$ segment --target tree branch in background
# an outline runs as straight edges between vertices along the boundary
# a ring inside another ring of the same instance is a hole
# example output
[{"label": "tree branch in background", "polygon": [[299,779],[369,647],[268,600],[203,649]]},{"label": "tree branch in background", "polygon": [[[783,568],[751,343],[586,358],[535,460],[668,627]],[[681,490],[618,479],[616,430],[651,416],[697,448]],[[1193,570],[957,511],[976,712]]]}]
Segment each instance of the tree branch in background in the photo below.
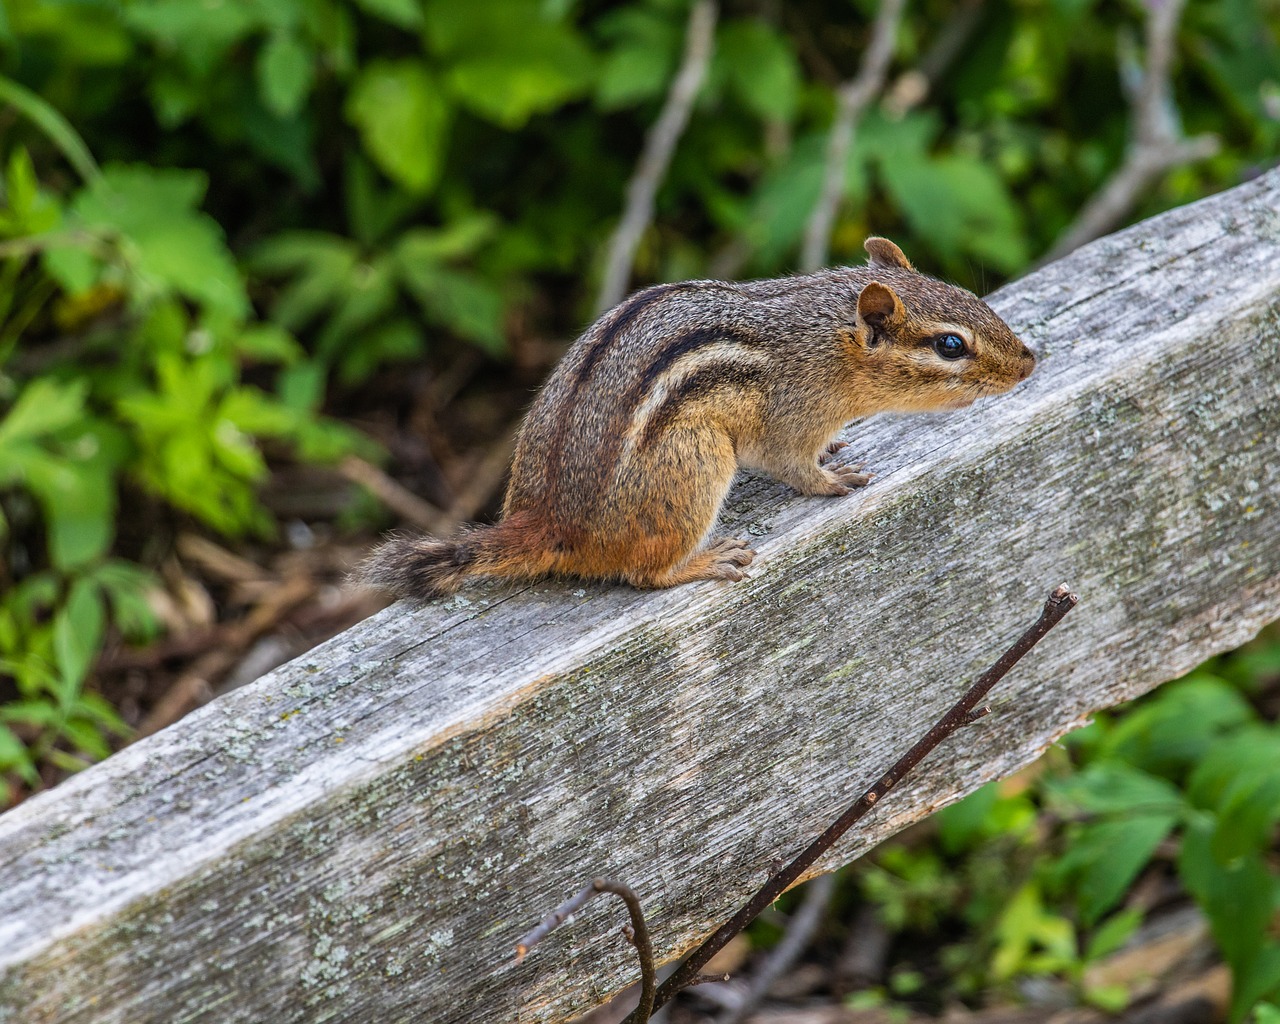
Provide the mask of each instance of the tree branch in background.
[{"label": "tree branch in background", "polygon": [[[1051,592],[1040,616],[933,727],[800,854],[768,880],[737,913],[692,953],[658,990],[655,1005],[662,1006],[697,976],[704,965],[732,938],[739,933],[780,896],[823,854],[944,740],[957,730],[983,717],[989,709],[978,706],[993,686],[1065,616],[1079,600],[1064,584]],[[641,1024],[648,1019],[637,1010],[627,1020],[626,1024]]]},{"label": "tree branch in background", "polygon": [[376,497],[382,504],[413,526],[432,534],[440,534],[447,524],[447,515],[432,504],[403,486],[377,466],[355,455],[347,455],[337,466],[337,470],[344,478],[363,487]]},{"label": "tree branch in background", "polygon": [[819,269],[827,260],[830,235],[844,188],[847,158],[859,122],[864,112],[883,86],[905,0],[882,0],[870,41],[856,76],[842,85],[837,92],[837,109],[829,137],[822,186],[818,200],[806,225],[801,257],[801,268],[806,272]]},{"label": "tree branch in background", "polygon": [[985,6],[985,0],[961,0],[954,7],[948,19],[921,58],[917,66],[902,73],[885,91],[884,106],[891,117],[901,117],[922,103],[964,49],[978,26]]},{"label": "tree branch in background", "polygon": [[623,299],[629,284],[636,250],[642,236],[652,219],[656,193],[667,172],[674,149],[685,128],[712,55],[718,11],[716,0],[696,0],[690,12],[683,57],[659,116],[646,138],[642,153],[628,185],[624,213],[610,240],[603,279],[596,301],[597,314],[604,311]]},{"label": "tree branch in background", "polygon": [[638,898],[632,889],[623,883],[597,878],[559,906],[536,926],[518,940],[516,947],[517,961],[522,960],[529,950],[601,892],[610,892],[625,901],[631,918],[630,930],[625,933],[636,949],[641,969],[641,992],[639,1002],[633,1014],[638,1021],[649,1021],[653,1011],[656,988],[656,973],[650,938]]},{"label": "tree branch in background", "polygon": [[776,982],[792,965],[804,951],[823,920],[835,889],[836,874],[827,873],[813,880],[806,888],[805,899],[789,921],[782,939],[755,973],[749,986],[739,1002],[722,1017],[718,1019],[717,1024],[739,1024],[751,1015]]},{"label": "tree branch in background", "polygon": [[[1089,201],[1039,263],[1051,262],[1111,230],[1129,213],[1143,194],[1169,169],[1215,155],[1221,146],[1218,136],[1209,132],[1187,139],[1182,133],[1173,97],[1172,74],[1176,32],[1185,0],[1145,0],[1145,70],[1138,73],[1136,85],[1128,90],[1133,111],[1133,131],[1122,165]],[[1122,83],[1126,80],[1123,49],[1120,62]]]}]

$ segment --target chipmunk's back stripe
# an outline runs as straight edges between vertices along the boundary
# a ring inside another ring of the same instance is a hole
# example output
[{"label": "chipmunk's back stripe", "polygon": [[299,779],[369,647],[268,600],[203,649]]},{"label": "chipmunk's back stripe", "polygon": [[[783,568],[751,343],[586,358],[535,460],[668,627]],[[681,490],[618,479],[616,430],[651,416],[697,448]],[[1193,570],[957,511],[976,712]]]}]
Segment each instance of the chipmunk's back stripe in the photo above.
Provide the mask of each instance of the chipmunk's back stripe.
[{"label": "chipmunk's back stripe", "polygon": [[[655,353],[645,370],[623,397],[618,406],[618,417],[632,417],[647,404],[645,399],[660,388],[663,376],[671,372],[679,360],[703,348],[736,346],[750,350],[762,346],[762,340],[752,333],[728,328],[696,328],[670,339],[666,345]],[[606,440],[601,451],[601,465],[615,466],[625,438],[629,432],[625,423],[620,422],[618,428]],[[664,398],[655,415],[665,406],[669,418],[674,407],[671,403],[691,381],[699,376],[703,368],[699,367],[692,370],[674,392]],[[715,360],[714,355],[705,368],[731,365],[727,359]],[[647,422],[640,435],[643,440],[650,436]],[[637,428],[633,420],[632,429]]]},{"label": "chipmunk's back stripe", "polygon": [[575,392],[587,381],[600,359],[613,343],[639,315],[645,308],[672,292],[687,289],[688,283],[672,283],[652,287],[634,296],[615,310],[611,320],[601,328],[599,335],[586,351],[574,375],[573,388]]},{"label": "chipmunk's back stripe", "polygon": [[564,459],[570,437],[574,430],[573,419],[578,402],[578,396],[604,354],[635,319],[649,306],[670,293],[684,289],[688,285],[678,282],[654,286],[635,295],[612,310],[608,321],[600,326],[597,335],[589,344],[568,382],[569,395],[559,401],[559,408],[549,436],[546,440],[546,469],[550,503],[556,503],[565,472]]},{"label": "chipmunk's back stripe", "polygon": [[692,403],[722,388],[729,387],[741,390],[751,388],[764,389],[768,369],[762,365],[737,361],[709,361],[694,370],[670,392],[648,418],[644,426],[640,442],[641,446],[648,445],[672,425],[677,416]]},{"label": "chipmunk's back stripe", "polygon": [[679,359],[689,353],[712,344],[729,344],[751,347],[760,346],[761,340],[758,336],[744,331],[722,328],[697,328],[675,337],[663,348],[657,352],[642,376],[629,391],[624,408],[634,409],[652,389],[655,383]]}]

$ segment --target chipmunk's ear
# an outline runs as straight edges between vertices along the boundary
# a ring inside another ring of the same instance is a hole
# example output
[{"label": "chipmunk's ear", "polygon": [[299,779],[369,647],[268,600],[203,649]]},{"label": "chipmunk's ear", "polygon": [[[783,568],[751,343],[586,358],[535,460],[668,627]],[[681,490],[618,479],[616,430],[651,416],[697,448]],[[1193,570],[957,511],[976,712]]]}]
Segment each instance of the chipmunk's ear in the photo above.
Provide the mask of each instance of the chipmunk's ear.
[{"label": "chipmunk's ear", "polygon": [[864,242],[864,247],[870,256],[870,266],[903,269],[911,272],[914,268],[900,248],[894,242],[882,237],[870,237]]},{"label": "chipmunk's ear", "polygon": [[859,320],[878,330],[891,329],[901,324],[905,319],[906,313],[904,305],[893,290],[880,282],[872,281],[862,288],[858,298],[857,311]]}]

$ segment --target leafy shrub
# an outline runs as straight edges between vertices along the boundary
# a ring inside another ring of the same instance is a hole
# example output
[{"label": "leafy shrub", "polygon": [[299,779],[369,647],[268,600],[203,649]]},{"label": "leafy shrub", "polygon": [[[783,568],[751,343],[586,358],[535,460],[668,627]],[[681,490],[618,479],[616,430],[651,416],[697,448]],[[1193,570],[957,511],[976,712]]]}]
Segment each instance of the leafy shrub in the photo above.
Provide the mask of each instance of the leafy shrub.
[{"label": "leafy shrub", "polygon": [[[107,735],[127,732],[115,710],[83,686],[109,628],[135,640],[153,636],[157,625],[142,596],[152,580],[144,568],[112,557],[120,485],[126,480],[224,534],[270,533],[275,526],[253,494],[268,468],[254,439],[273,438],[292,444],[305,458],[332,458],[361,446],[354,433],[241,380],[247,364],[291,364],[302,359],[302,348],[282,328],[254,322],[243,281],[216,222],[197,209],[205,188],[203,173],[114,165],[100,172],[82,148],[77,150],[89,180],[65,197],[41,187],[26,149],[12,151],[4,173],[0,236],[5,246],[0,273],[10,286],[0,306],[0,337],[4,338],[0,391],[10,401],[0,421],[0,534],[12,572],[0,601],[0,671],[12,678],[17,698],[0,708],[0,772],[15,771],[31,786],[43,761],[65,770],[109,753]],[[62,339],[16,350],[22,331],[44,316]],[[26,105],[66,138],[75,138],[57,114],[25,96]]]}]

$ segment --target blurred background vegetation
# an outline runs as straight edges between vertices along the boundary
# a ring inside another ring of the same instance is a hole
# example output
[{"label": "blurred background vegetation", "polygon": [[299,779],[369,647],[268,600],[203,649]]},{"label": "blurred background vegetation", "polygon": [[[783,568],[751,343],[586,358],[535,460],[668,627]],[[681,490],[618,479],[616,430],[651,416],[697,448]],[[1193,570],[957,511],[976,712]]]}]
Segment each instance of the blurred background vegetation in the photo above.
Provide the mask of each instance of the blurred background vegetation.
[{"label": "blurred background vegetation", "polygon": [[[436,532],[493,510],[520,411],[546,370],[594,313],[606,256],[646,139],[669,100],[691,25],[688,0],[7,0],[0,11],[0,808],[19,800],[369,613],[369,603],[340,593],[341,575],[380,530],[404,520]],[[892,236],[921,268],[985,293],[1045,254],[1132,155],[1152,17],[1173,0],[911,0],[892,33],[891,62],[836,169],[839,202],[827,243],[830,262],[858,262],[868,233]],[[959,994],[1038,969],[1083,984],[1082,949],[1110,952],[1136,928],[1143,914],[1115,917],[1126,889],[1165,854],[1217,926],[1250,910],[1250,941],[1217,934],[1237,981],[1236,1019],[1280,987],[1273,812],[1280,800],[1274,720],[1277,647],[1273,640],[1224,682],[1173,691],[1205,702],[1210,723],[1242,732],[1246,781],[1211,756],[1204,736],[1164,755],[1134,753],[1132,723],[1073,745],[1085,773],[1016,804],[987,795],[1008,827],[956,818],[931,856],[952,857],[992,829],[1005,840],[1052,803],[1106,816],[1126,785],[1153,800],[1141,841],[1101,880],[1087,841],[1073,842],[1051,885],[1017,889],[1023,931],[1002,933],[996,962],[948,968]],[[699,89],[629,266],[630,285],[690,277],[768,276],[793,272],[822,185],[833,116],[868,47],[878,7],[872,0],[728,0],[712,10],[713,42]],[[1280,1],[1191,0],[1180,13],[1154,111],[1168,139],[1212,136],[1211,146],[1151,177],[1116,213],[1130,221],[1234,185],[1273,165],[1280,150]],[[872,872],[868,899],[897,907],[906,933],[913,893]],[[1224,801],[1253,808],[1231,838],[1214,839]],[[1246,890],[1224,888],[1227,866],[1249,863]]]}]

